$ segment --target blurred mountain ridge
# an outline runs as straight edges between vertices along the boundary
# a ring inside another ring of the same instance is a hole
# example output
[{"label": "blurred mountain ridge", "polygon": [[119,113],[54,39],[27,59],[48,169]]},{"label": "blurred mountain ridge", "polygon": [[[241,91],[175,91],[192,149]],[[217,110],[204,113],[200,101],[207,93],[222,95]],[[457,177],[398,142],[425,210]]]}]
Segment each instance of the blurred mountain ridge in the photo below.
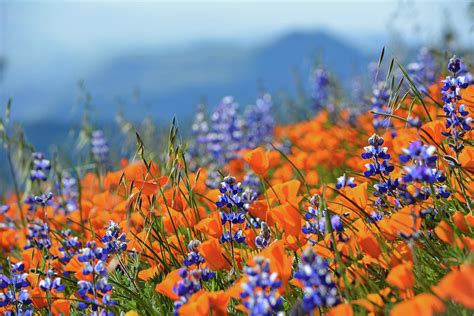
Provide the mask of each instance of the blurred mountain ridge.
[{"label": "blurred mountain ridge", "polygon": [[[19,121],[31,122],[56,121],[66,123],[77,122],[80,109],[77,105],[77,81],[82,78],[92,98],[94,119],[99,123],[111,122],[119,109],[128,119],[136,121],[148,116],[158,120],[170,120],[175,114],[178,118],[192,115],[198,103],[205,100],[211,110],[226,95],[232,95],[243,105],[253,103],[261,86],[272,93],[284,90],[290,94],[295,91],[295,73],[299,74],[303,83],[309,86],[309,75],[316,62],[322,64],[339,79],[343,86],[350,87],[350,80],[356,75],[366,71],[366,65],[376,57],[379,52],[369,55],[364,50],[333,34],[323,31],[295,31],[265,42],[242,45],[232,43],[228,41],[218,42],[207,42],[175,48],[167,52],[162,50],[144,49],[126,52],[103,60],[88,69],[86,63],[79,61],[75,64],[72,57],[67,55],[68,61],[58,59],[57,67],[52,66],[46,71],[34,74],[26,80],[17,81],[14,73],[10,75],[14,77],[3,89],[5,94],[11,94],[17,107],[15,117]],[[77,73],[83,73],[81,78],[73,77]]]}]

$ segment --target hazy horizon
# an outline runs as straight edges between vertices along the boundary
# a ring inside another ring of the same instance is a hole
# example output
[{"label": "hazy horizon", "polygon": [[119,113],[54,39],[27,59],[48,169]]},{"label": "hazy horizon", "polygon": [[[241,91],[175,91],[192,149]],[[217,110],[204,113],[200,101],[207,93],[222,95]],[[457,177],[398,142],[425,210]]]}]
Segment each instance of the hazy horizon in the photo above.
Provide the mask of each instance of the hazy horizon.
[{"label": "hazy horizon", "polygon": [[[298,31],[321,31],[334,35],[362,51],[376,53],[393,38],[410,44],[433,45],[441,39],[446,28],[451,28],[456,33],[463,35],[457,39],[462,47],[474,43],[474,32],[460,32],[470,26],[467,11],[469,1],[457,1],[447,4],[442,1],[309,1],[288,3],[271,1],[228,1],[214,2],[192,1],[183,2],[69,1],[16,1],[2,0],[0,4],[0,58],[4,58],[4,68],[0,83],[0,100],[2,108],[7,98],[12,97],[24,112],[20,113],[20,119],[44,118],[43,110],[52,104],[72,98],[77,81],[83,79],[87,82],[96,76],[103,66],[123,56],[136,56],[165,53],[174,50],[192,55],[195,46],[213,44],[240,48],[252,47],[268,43],[286,34]],[[136,82],[130,79],[130,91]]]}]

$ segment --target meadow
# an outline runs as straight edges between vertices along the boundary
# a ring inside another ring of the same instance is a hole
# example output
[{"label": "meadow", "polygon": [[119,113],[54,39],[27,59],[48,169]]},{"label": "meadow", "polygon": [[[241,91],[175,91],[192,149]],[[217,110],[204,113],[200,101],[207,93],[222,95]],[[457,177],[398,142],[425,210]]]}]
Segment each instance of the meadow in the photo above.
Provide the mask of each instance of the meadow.
[{"label": "meadow", "polygon": [[[158,146],[148,146],[154,139],[137,131],[123,118],[119,120],[120,130],[128,135],[127,141],[112,146],[108,135],[89,118],[82,123],[75,160],[62,159],[57,153],[36,153],[21,130],[11,127],[10,114],[16,107],[8,103],[0,124],[0,137],[11,178],[0,206],[0,312],[4,315],[388,315],[470,315],[474,309],[474,217],[472,212],[474,191],[474,153],[471,112],[474,108],[474,80],[467,60],[424,49],[416,61],[403,66],[396,58],[386,58],[384,49],[368,77],[368,94],[358,85],[349,101],[342,103],[334,92],[334,80],[322,66],[313,72],[311,96],[307,96],[309,118],[282,124],[274,118],[275,105],[269,93],[263,92],[252,105],[242,109],[233,97],[225,97],[211,114],[199,107],[189,136],[183,137],[175,120]],[[120,146],[133,143],[133,150],[124,154]],[[301,111],[294,106],[286,111]]]}]

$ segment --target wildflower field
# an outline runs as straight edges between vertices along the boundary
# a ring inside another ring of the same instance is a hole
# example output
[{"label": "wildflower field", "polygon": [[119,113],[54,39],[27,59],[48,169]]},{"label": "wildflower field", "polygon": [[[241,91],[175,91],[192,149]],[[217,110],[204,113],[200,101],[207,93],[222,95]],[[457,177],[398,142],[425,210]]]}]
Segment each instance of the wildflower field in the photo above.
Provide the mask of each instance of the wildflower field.
[{"label": "wildflower field", "polygon": [[259,96],[255,104],[241,111],[233,97],[225,97],[210,116],[200,107],[192,125],[192,135],[183,137],[176,120],[157,149],[147,146],[143,136],[121,120],[136,149],[120,156],[103,131],[89,122],[82,127],[79,142],[83,148],[68,161],[57,154],[37,153],[20,130],[10,126],[9,117],[15,106],[8,104],[0,125],[0,136],[11,178],[0,204],[0,311],[2,315],[404,315],[471,315],[474,309],[474,217],[472,212],[474,192],[474,151],[471,114],[474,108],[474,83],[467,61],[424,50],[417,61],[404,66],[395,59],[388,60],[382,50],[368,95],[356,95],[344,105],[331,92],[331,77],[323,67],[314,71],[312,96],[307,99],[312,117],[289,123],[277,123],[273,116],[275,104],[268,92]]}]

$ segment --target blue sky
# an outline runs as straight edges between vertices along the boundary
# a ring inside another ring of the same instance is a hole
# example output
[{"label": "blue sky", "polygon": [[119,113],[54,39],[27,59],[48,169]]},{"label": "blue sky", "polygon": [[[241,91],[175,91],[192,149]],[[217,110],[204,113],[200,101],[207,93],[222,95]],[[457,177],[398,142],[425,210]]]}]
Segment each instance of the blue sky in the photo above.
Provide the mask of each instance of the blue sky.
[{"label": "blue sky", "polygon": [[[256,41],[296,29],[307,29],[322,28],[351,37],[359,37],[364,34],[385,34],[388,27],[398,29],[404,38],[430,41],[438,36],[440,28],[447,24],[445,19],[455,21],[453,28],[469,28],[466,13],[467,1],[408,1],[296,1],[279,2],[271,1],[234,1],[222,0],[218,2],[188,1],[159,2],[145,1],[42,1],[0,0],[0,50],[10,58],[12,62],[19,61],[26,66],[31,63],[44,62],[61,54],[76,56],[83,58],[95,58],[112,54],[118,51],[138,49],[151,46],[166,49],[174,46],[207,40]],[[474,42],[473,33],[464,33],[463,42]],[[394,15],[398,10],[400,19],[394,19]]]}]

